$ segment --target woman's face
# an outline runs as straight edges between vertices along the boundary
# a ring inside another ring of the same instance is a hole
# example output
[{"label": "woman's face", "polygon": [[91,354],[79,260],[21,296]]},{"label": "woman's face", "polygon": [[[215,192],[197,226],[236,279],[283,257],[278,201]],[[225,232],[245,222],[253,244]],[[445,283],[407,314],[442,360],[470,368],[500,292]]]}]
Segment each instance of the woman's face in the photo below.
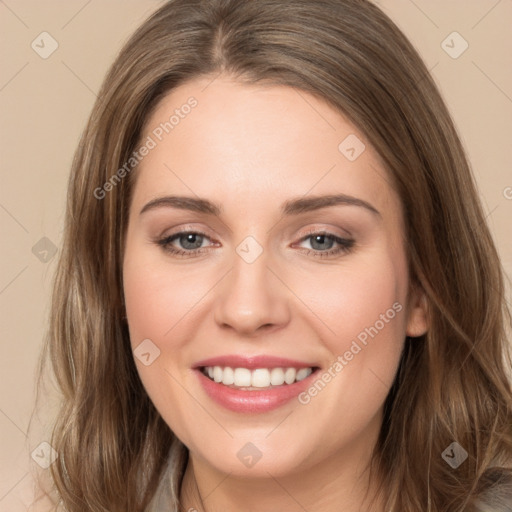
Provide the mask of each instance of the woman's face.
[{"label": "woman's face", "polygon": [[187,82],[166,96],[147,122],[142,139],[137,177],[130,208],[123,270],[127,314],[134,358],[147,393],[170,428],[188,447],[195,462],[216,471],[249,476],[287,475],[319,464],[365,463],[379,432],[383,404],[396,373],[405,336],[423,335],[426,326],[421,297],[410,293],[401,204],[378,157],[361,132],[327,104],[306,93],[286,87],[241,85],[224,76]]}]

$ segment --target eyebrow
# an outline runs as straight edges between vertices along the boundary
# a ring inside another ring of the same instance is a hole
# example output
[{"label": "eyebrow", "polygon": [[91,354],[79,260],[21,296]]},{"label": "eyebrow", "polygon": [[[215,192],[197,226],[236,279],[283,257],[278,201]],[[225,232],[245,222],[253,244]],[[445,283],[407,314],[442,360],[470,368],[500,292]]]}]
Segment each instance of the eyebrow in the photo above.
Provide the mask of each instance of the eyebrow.
[{"label": "eyebrow", "polygon": [[[285,201],[281,208],[281,213],[286,216],[295,215],[320,209],[340,205],[361,207],[378,216],[382,216],[376,208],[366,201],[346,194],[333,194],[329,195],[302,197]],[[141,210],[139,215],[151,210],[166,207],[181,209],[212,215],[219,217],[223,210],[220,204],[215,203],[205,199],[187,196],[173,196],[175,195],[155,198],[147,203]]]}]

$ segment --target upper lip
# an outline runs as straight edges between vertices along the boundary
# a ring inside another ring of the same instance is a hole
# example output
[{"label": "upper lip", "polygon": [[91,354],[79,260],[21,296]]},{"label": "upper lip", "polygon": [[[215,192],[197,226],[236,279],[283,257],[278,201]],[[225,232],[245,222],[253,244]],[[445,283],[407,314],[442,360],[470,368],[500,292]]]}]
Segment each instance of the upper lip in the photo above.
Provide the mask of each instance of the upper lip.
[{"label": "upper lip", "polygon": [[262,355],[246,356],[232,354],[234,355],[224,355],[202,360],[194,364],[194,368],[211,367],[215,366],[237,368],[245,368],[249,369],[266,368],[314,368],[317,366],[308,362],[301,361],[267,355]]}]

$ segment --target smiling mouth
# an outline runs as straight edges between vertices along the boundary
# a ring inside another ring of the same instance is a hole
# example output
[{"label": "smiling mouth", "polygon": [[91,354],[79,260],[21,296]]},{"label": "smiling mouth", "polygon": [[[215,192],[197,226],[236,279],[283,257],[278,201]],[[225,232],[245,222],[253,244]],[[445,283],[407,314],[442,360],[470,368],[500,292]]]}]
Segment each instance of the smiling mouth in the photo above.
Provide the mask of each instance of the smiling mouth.
[{"label": "smiling mouth", "polygon": [[303,380],[310,376],[315,371],[319,369],[316,367],[305,367],[301,368],[287,367],[263,368],[250,369],[241,367],[234,368],[226,366],[205,366],[200,368],[201,372],[212,381],[230,388],[239,390],[252,391],[287,386]]}]

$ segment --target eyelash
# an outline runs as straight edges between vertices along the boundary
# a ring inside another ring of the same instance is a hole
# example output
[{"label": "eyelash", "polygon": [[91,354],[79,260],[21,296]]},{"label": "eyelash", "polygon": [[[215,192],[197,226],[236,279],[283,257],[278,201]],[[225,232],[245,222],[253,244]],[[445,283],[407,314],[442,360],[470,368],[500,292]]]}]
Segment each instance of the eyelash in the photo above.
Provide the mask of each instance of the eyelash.
[{"label": "eyelash", "polygon": [[[311,249],[305,249],[305,255],[311,255],[322,258],[335,256],[339,254],[345,254],[350,252],[354,245],[354,240],[342,238],[322,230],[318,231],[312,230],[300,239],[301,243],[315,236],[323,236],[333,241],[338,244],[338,248],[322,251]],[[172,255],[185,258],[198,256],[210,250],[208,247],[191,250],[177,249],[171,246],[171,243],[183,236],[191,234],[198,235],[202,237],[209,238],[206,234],[200,231],[189,231],[181,231],[158,240],[155,242],[167,252],[171,253]]]}]

